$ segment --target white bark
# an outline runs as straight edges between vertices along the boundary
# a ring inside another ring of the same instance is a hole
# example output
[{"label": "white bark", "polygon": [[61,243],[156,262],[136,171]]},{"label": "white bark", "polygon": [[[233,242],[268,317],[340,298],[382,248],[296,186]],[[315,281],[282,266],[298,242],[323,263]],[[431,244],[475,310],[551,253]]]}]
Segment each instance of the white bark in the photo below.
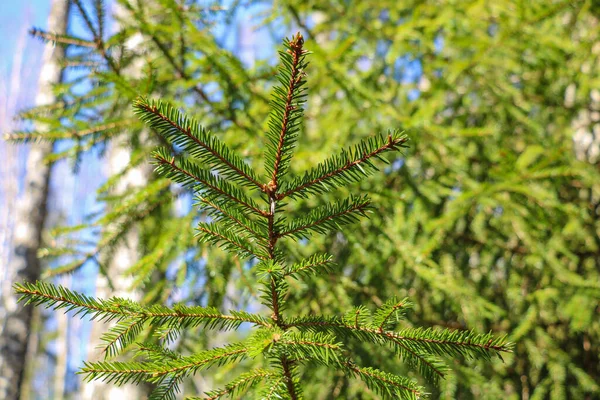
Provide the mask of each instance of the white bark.
[{"label": "white bark", "polygon": [[[110,279],[113,287],[111,288],[106,276],[99,274],[96,281],[96,297],[105,298],[116,296],[137,301],[141,299],[141,292],[131,292],[132,277],[127,275],[126,271],[139,259],[139,229],[133,228],[127,234],[125,239],[116,249],[111,260],[107,262],[106,272]],[[146,397],[146,387],[131,384],[120,386],[109,385],[97,380],[89,382],[82,382],[81,400],[141,399]],[[121,194],[144,186],[148,183],[151,172],[151,165],[130,169],[120,182],[114,193]],[[108,158],[109,176],[121,171],[129,164],[130,154],[126,137],[125,140],[117,140],[112,143]],[[88,346],[88,360],[93,361],[102,359],[101,350],[97,347],[101,344],[100,338],[108,329],[112,325],[97,321],[93,321],[92,329]]]},{"label": "white bark", "polygon": [[[65,388],[69,354],[69,345],[68,341],[69,331],[69,318],[72,318],[67,313],[61,312],[55,314],[57,326],[55,342],[56,356],[53,380],[53,400],[63,400],[65,395]],[[70,286],[71,281],[70,277],[62,277],[59,284],[66,287]]]},{"label": "white bark", "polygon": [[[10,277],[12,282],[34,281],[40,277],[40,263],[37,257],[37,252],[41,244],[42,234],[45,218],[51,165],[43,161],[52,151],[52,143],[35,143],[29,150],[23,197],[18,203],[16,222],[12,240],[13,248],[7,270],[1,275]],[[24,371],[32,313],[32,308],[17,304],[17,297],[9,290],[3,290],[1,309],[2,323],[0,327],[0,398],[6,400],[18,399]],[[36,101],[36,105],[51,104],[55,99],[51,86],[62,81],[62,69],[59,62],[64,56],[64,48],[47,44],[45,48]],[[57,33],[65,33],[68,21],[69,0],[53,0],[48,21],[48,30]],[[43,126],[37,128],[43,131]]]},{"label": "white bark", "polygon": [[[105,275],[99,274],[96,281],[96,297],[105,298],[116,296],[126,298],[137,301],[141,300],[142,295],[139,291],[131,292],[130,288],[134,279],[125,272],[140,258],[139,246],[139,229],[134,227],[127,234],[123,242],[116,248],[111,260],[106,260],[106,273],[110,278],[111,288]],[[82,382],[81,399],[86,400],[137,399],[147,398],[148,387],[143,385],[138,386],[133,384],[118,386],[107,384],[97,380],[90,382]],[[111,176],[121,173],[128,165],[131,157],[130,142],[130,137],[126,135],[111,142],[110,148],[108,152],[108,168],[107,175]],[[142,188],[148,184],[152,173],[152,166],[148,163],[129,170],[118,183],[114,190],[114,194],[122,194]],[[94,361],[102,358],[99,348],[100,338],[111,325],[94,320],[88,347],[88,360]],[[133,77],[140,76],[142,62],[134,62],[122,73]],[[128,49],[132,50],[141,44],[141,33],[132,37],[126,45]],[[121,18],[126,15],[126,11],[116,3],[115,8],[115,14]],[[145,134],[141,134],[140,142],[144,142],[148,139]],[[119,229],[117,225],[112,229]]]}]

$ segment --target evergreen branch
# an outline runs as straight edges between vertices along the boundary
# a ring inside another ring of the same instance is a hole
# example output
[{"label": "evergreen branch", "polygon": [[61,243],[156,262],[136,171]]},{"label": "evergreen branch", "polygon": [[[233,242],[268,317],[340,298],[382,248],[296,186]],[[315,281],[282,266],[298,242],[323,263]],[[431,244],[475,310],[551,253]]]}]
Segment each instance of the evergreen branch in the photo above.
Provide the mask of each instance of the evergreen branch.
[{"label": "evergreen branch", "polygon": [[343,317],[342,322],[351,326],[357,328],[361,326],[368,325],[372,317],[369,309],[363,305],[359,305],[361,306],[356,306],[347,311]]},{"label": "evergreen branch", "polygon": [[90,363],[84,360],[84,367],[77,373],[86,375],[84,380],[89,382],[93,380],[99,379],[106,383],[113,383],[118,386],[131,382],[138,383],[149,380],[153,375],[156,369],[150,364],[131,362],[126,363],[117,361],[109,362],[102,362]]},{"label": "evergreen branch", "polygon": [[398,340],[392,340],[392,342],[396,344],[397,348],[395,348],[397,354],[411,366],[416,366],[420,375],[430,382],[437,383],[440,378],[444,378],[446,373],[449,369],[445,363],[431,355],[424,353],[419,353],[411,349]]},{"label": "evergreen branch", "polygon": [[265,400],[278,399],[282,399],[284,395],[292,393],[296,394],[295,393],[294,388],[288,388],[286,382],[287,377],[283,374],[276,379],[270,381],[272,382],[270,386],[266,388],[266,391],[262,394],[261,394],[260,398]]},{"label": "evergreen branch", "polygon": [[138,355],[143,355],[147,357],[151,361],[161,361],[165,359],[175,360],[181,358],[181,355],[169,349],[153,343],[138,343]]},{"label": "evergreen branch", "polygon": [[412,400],[416,400],[420,398],[424,395],[423,388],[419,386],[412,380],[385,372],[372,368],[362,368],[357,366],[351,362],[346,362],[342,364],[342,369],[352,376],[360,378],[369,388],[385,398],[393,399]]},{"label": "evergreen branch", "polygon": [[176,395],[179,391],[179,385],[183,378],[176,376],[166,376],[152,391],[149,396],[147,400],[176,400],[177,396]]},{"label": "evergreen branch", "polygon": [[381,331],[377,328],[372,328],[368,326],[357,324],[352,325],[335,317],[305,317],[292,320],[286,324],[286,327],[295,327],[299,329],[332,329],[343,335],[353,335],[358,338],[376,343],[382,340],[398,341],[414,352],[421,354],[425,353],[443,356],[455,356],[460,355],[468,358],[481,357],[488,360],[491,354],[499,355],[503,352],[511,352],[512,344],[505,341],[505,337],[502,336],[495,338],[490,334],[478,334],[472,331],[426,329],[418,328],[407,328],[397,332]]},{"label": "evergreen branch", "polygon": [[265,227],[246,217],[240,209],[228,206],[219,204],[208,197],[201,197],[200,195],[199,200],[203,205],[210,207],[211,211],[209,215],[217,221],[222,223],[224,227],[237,234],[241,234],[250,237],[261,244],[261,245],[266,247],[266,227]]},{"label": "evergreen branch", "polygon": [[288,360],[286,356],[282,356],[280,360],[282,366],[285,385],[290,396],[291,400],[297,400],[298,398],[295,381],[292,370],[291,366],[291,362]]},{"label": "evergreen branch", "polygon": [[219,198],[224,199],[228,199],[240,205],[250,212],[262,216],[267,215],[266,211],[260,209],[252,199],[248,197],[241,190],[222,179],[218,179],[209,171],[200,168],[196,165],[184,159],[173,157],[167,149],[161,148],[153,152],[153,156],[156,161],[156,170],[159,174],[168,178],[187,187],[194,187],[200,185],[197,189],[207,197],[211,199]]},{"label": "evergreen branch", "polygon": [[182,333],[182,329],[179,328],[175,326],[176,327],[171,327],[161,328],[156,331],[156,336],[161,342],[166,343],[170,343],[175,342],[175,341]]},{"label": "evergreen branch", "polygon": [[[94,259],[97,255],[99,251],[95,250],[80,255],[80,258],[59,266],[53,268],[49,268],[45,270],[41,276],[42,279],[46,279],[58,276],[72,274],[84,265],[88,261]],[[38,257],[43,258],[41,255]]]},{"label": "evergreen branch", "polygon": [[113,357],[122,352],[125,347],[134,341],[143,329],[146,321],[145,319],[138,319],[134,320],[129,320],[121,321],[107,332],[103,334],[100,340],[106,343],[103,350],[105,360],[107,358]]},{"label": "evergreen branch", "polygon": [[[96,49],[104,59],[113,71],[117,74],[119,73],[120,69],[113,59],[109,54],[105,46],[102,35],[96,29],[90,17],[85,9],[82,4],[80,0],[71,0],[78,10],[86,26],[93,37],[96,45],[95,47]],[[102,30],[101,25],[98,29]]]},{"label": "evergreen branch", "polygon": [[138,98],[134,104],[136,114],[151,127],[155,129],[168,140],[175,145],[206,163],[225,178],[240,184],[253,186],[262,190],[262,185],[258,182],[253,169],[233,152],[223,143],[200,126],[197,121],[186,116],[170,104],[164,104],[160,101],[153,101],[142,98]]},{"label": "evergreen branch", "polygon": [[209,367],[213,365],[217,365],[219,366],[245,358],[248,350],[242,342],[237,344],[230,344],[224,347],[204,351],[200,353],[178,359],[178,362],[171,365],[168,369],[163,372],[167,373],[176,373],[183,376],[190,376],[202,368]]},{"label": "evergreen branch", "polygon": [[485,334],[479,334],[473,331],[448,330],[450,329],[439,330],[431,328],[407,328],[395,333],[384,333],[385,336],[402,342],[408,347],[416,351],[434,354],[441,356],[462,356],[466,358],[475,358],[478,356],[484,359],[491,359],[490,355],[494,353],[500,357],[502,352],[511,352],[512,344],[505,341],[505,336],[500,336],[495,339],[491,333]]},{"label": "evergreen branch", "polygon": [[277,234],[278,237],[282,237],[291,236],[297,239],[308,238],[312,232],[323,233],[337,229],[342,225],[348,224],[357,221],[359,216],[365,216],[370,203],[366,196],[356,197],[352,196],[340,202],[329,204],[312,210],[309,214],[302,218],[295,220],[288,226],[283,229],[282,232]]},{"label": "evergreen branch", "polygon": [[270,259],[258,264],[255,268],[255,270],[260,282],[265,286],[259,290],[264,294],[260,298],[264,300],[263,304],[273,311],[271,318],[276,325],[283,326],[283,320],[281,314],[281,312],[285,304],[284,296],[288,287],[287,283],[283,278],[283,269],[277,262],[272,259]]},{"label": "evergreen branch", "polygon": [[[303,49],[303,39],[299,33],[289,41],[285,40],[286,52],[280,52],[282,64],[278,78],[283,87],[274,87],[271,105],[272,109],[269,120],[269,130],[267,138],[267,148],[265,154],[265,169],[271,180],[263,187],[263,191],[269,196],[270,211],[267,217],[268,243],[268,253],[271,264],[265,270],[269,277],[268,289],[263,290],[265,299],[273,311],[271,318],[277,326],[283,326],[284,322],[281,315],[281,307],[287,286],[283,278],[281,268],[271,272],[272,267],[276,267],[275,261],[276,255],[275,247],[279,237],[275,229],[275,215],[277,207],[276,198],[280,177],[284,175],[288,168],[299,130],[299,126],[303,113],[302,105],[305,101],[305,91],[302,87],[305,83],[305,76],[304,69],[307,65],[304,60],[306,53]],[[282,367],[284,380],[288,394],[292,400],[296,400],[301,392],[297,386],[287,354],[280,354],[278,362]],[[287,92],[282,88],[287,87]],[[272,397],[271,392],[267,397]]]},{"label": "evergreen branch", "polygon": [[287,268],[283,274],[284,277],[290,276],[296,279],[302,276],[306,276],[311,274],[324,272],[329,271],[334,264],[332,260],[332,256],[325,254],[317,254],[303,260],[302,261]]},{"label": "evergreen branch", "polygon": [[74,311],[76,315],[80,314],[83,316],[90,315],[91,320],[110,321],[116,318],[119,320],[131,316],[131,309],[135,307],[134,303],[128,300],[119,298],[112,298],[108,300],[96,299],[70,290],[64,287],[39,281],[34,283],[25,282],[15,284],[14,289],[16,293],[21,295],[18,301],[25,301],[25,304],[43,305],[47,308],[53,308],[54,310],[65,309],[65,312]]},{"label": "evergreen branch", "polygon": [[210,329],[237,329],[244,321],[259,326],[270,326],[269,322],[263,317],[242,311],[232,311],[231,315],[223,315],[214,307],[176,305],[171,308],[160,305],[155,305],[144,307],[132,301],[115,297],[105,300],[93,298],[70,290],[63,287],[39,281],[35,283],[14,284],[15,291],[22,295],[20,301],[26,300],[26,304],[44,304],[47,308],[73,310],[76,314],[90,315],[93,320],[109,321],[115,319],[119,321],[126,319],[135,320],[143,320],[154,326],[178,326],[185,328],[204,326]]},{"label": "evergreen branch", "polygon": [[23,132],[13,132],[4,135],[5,140],[8,140],[18,142],[28,142],[32,140],[48,140],[52,141],[64,139],[82,139],[90,135],[120,128],[130,125],[136,121],[131,119],[124,120],[105,123],[80,129],[64,128],[66,129],[56,129],[44,132],[29,131]]},{"label": "evergreen branch", "polygon": [[281,337],[274,339],[276,348],[283,346],[285,350],[285,356],[292,359],[307,359],[312,361],[316,361],[324,365],[339,362],[339,356],[342,350],[342,344],[336,341],[336,337],[330,334],[318,332],[317,333],[309,332],[285,332]]},{"label": "evergreen branch", "polygon": [[270,192],[276,192],[280,177],[286,173],[296,143],[303,111],[302,107],[305,102],[306,91],[303,87],[306,83],[304,70],[307,65],[304,58],[308,52],[303,49],[303,36],[299,33],[290,40],[284,42],[286,52],[279,52],[282,64],[279,70],[278,79],[282,85],[274,87],[271,105],[272,109],[269,120],[269,130],[267,138],[267,146],[265,154],[265,167],[270,180],[267,187]]},{"label": "evergreen branch", "polygon": [[[178,76],[182,78],[187,81],[191,81],[193,78],[186,73],[183,65],[179,65],[175,58],[171,54],[167,46],[154,34],[150,34],[150,37],[153,43],[155,44],[165,57],[165,58],[173,68]],[[206,92],[199,85],[195,85],[191,88],[195,93],[199,95],[202,100],[207,104],[211,106],[216,109],[214,106],[214,102],[210,99]],[[236,121],[232,119],[233,122],[236,123]]]},{"label": "evergreen branch", "polygon": [[254,249],[251,243],[244,239],[233,234],[227,230],[223,229],[220,224],[199,222],[197,229],[199,238],[201,242],[217,245],[229,251],[233,251],[243,258],[255,258],[261,260],[266,260],[267,256],[261,252]]},{"label": "evergreen branch", "polygon": [[105,17],[106,13],[104,1],[102,0],[95,0],[94,3],[95,8],[96,12],[96,16],[98,28],[98,37],[103,39],[104,35],[104,29]]},{"label": "evergreen branch", "polygon": [[[195,79],[185,71],[185,66],[183,62],[179,63],[177,61],[170,52],[167,45],[165,45],[155,33],[147,29],[144,29],[145,32],[156,46],[174,70],[176,76],[186,81],[191,82]],[[205,90],[199,85],[192,86],[192,91],[195,93],[218,114],[232,121],[234,125],[251,133],[250,127],[243,125],[236,116],[232,108],[224,108],[216,105],[209,97]],[[140,12],[135,15],[143,21],[144,17]]]},{"label": "evergreen branch", "polygon": [[[244,374],[235,380],[227,384],[224,388],[206,392],[207,397],[202,398],[205,400],[216,400],[225,396],[231,396],[229,397],[240,396],[244,392],[253,387],[265,379],[275,375],[274,372],[262,369],[257,369]],[[186,400],[200,400],[201,398],[197,397],[191,397]]]},{"label": "evergreen branch", "polygon": [[395,151],[407,147],[405,143],[409,140],[404,134],[398,131],[394,131],[386,136],[378,135],[365,139],[354,147],[343,151],[338,155],[323,162],[313,169],[285,184],[277,195],[278,200],[289,196],[306,198],[310,194],[320,194],[328,191],[333,188],[342,186],[352,182],[356,182],[378,170],[372,162],[373,157],[386,162],[380,155],[386,152]]},{"label": "evergreen branch", "polygon": [[245,357],[248,350],[243,342],[205,351],[192,355],[172,360],[164,360],[160,362],[122,362],[116,361],[84,362],[84,366],[79,373],[84,375],[87,381],[97,379],[118,385],[129,383],[151,382],[160,383],[168,377],[183,378],[194,374],[200,370],[216,365],[222,365],[235,362]]},{"label": "evergreen branch", "polygon": [[119,199],[119,204],[103,215],[97,222],[101,224],[108,224],[119,218],[131,219],[131,214],[138,212],[162,199],[169,201],[171,198],[169,190],[169,181],[165,179],[157,179],[148,184],[140,190],[123,194],[112,199],[107,198],[113,200]]},{"label": "evergreen branch", "polygon": [[90,32],[93,36],[95,40],[98,40],[99,36],[87,12],[81,3],[80,0],[71,0],[72,2],[77,8],[85,24]]},{"label": "evergreen branch", "polygon": [[34,37],[42,39],[44,41],[56,43],[64,45],[73,45],[83,47],[92,48],[96,48],[97,44],[91,41],[86,40],[67,35],[58,34],[44,31],[44,30],[34,27],[29,30],[29,34]]},{"label": "evergreen branch", "polygon": [[399,300],[395,298],[391,298],[380,307],[376,311],[374,315],[372,325],[378,329],[381,332],[389,330],[391,324],[390,319],[395,316],[396,321],[404,318],[407,310],[413,307],[411,302],[406,298]]}]

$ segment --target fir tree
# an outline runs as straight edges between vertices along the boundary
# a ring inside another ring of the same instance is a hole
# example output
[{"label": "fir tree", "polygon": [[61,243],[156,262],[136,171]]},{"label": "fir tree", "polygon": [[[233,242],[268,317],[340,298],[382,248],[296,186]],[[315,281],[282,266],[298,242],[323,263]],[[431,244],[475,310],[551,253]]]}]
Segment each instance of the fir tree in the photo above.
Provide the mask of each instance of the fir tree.
[{"label": "fir tree", "polygon": [[[181,304],[170,307],[162,305],[144,305],[120,298],[95,299],[61,287],[42,282],[18,284],[16,289],[28,303],[70,311],[96,319],[118,322],[104,337],[107,361],[86,363],[80,372],[89,380],[99,379],[115,384],[150,382],[157,385],[151,399],[174,399],[180,383],[188,377],[208,368],[254,359],[264,365],[239,376],[224,387],[207,393],[205,398],[239,397],[248,390],[258,398],[302,398],[302,387],[310,384],[299,379],[299,372],[311,365],[320,365],[357,379],[383,398],[415,399],[425,397],[424,388],[410,378],[358,364],[354,361],[351,343],[355,341],[380,347],[380,351],[398,355],[433,383],[447,371],[443,357],[489,358],[510,350],[510,344],[489,334],[445,329],[424,329],[402,326],[402,322],[411,306],[409,299],[391,298],[371,312],[367,304],[352,308],[342,315],[296,315],[286,312],[291,280],[305,280],[311,275],[336,270],[329,254],[317,254],[294,260],[280,244],[284,241],[306,239],[317,233],[334,231],[367,215],[372,209],[368,197],[353,195],[341,201],[329,202],[314,208],[301,218],[288,218],[285,205],[290,202],[317,199],[326,193],[366,177],[377,171],[376,161],[386,161],[383,154],[399,151],[407,146],[407,137],[399,130],[365,139],[297,177],[290,178],[290,166],[299,134],[307,95],[306,82],[307,55],[302,36],[298,34],[284,43],[278,77],[280,85],[274,88],[265,147],[264,177],[207,129],[166,102],[138,98],[134,105],[135,113],[171,146],[153,152],[157,173],[194,190],[197,203],[209,217],[198,223],[197,234],[200,240],[220,247],[242,259],[248,260],[260,285],[260,299],[269,315],[239,310],[223,313],[216,308]],[[187,355],[174,353],[168,346],[184,330],[199,327],[218,330],[236,330],[245,322],[255,327],[245,340]],[[123,362],[109,359],[136,342],[144,329],[151,329],[164,340],[159,343],[139,343],[139,359]]]}]

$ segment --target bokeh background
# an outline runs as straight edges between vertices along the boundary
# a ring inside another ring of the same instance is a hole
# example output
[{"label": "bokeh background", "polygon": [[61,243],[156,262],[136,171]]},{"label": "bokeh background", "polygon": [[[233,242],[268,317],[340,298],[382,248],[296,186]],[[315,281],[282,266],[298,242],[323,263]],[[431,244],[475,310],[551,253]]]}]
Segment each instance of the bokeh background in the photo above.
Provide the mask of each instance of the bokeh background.
[{"label": "bokeh background", "polygon": [[[304,128],[292,169],[298,173],[359,139],[394,127],[407,130],[411,147],[372,180],[351,188],[372,196],[376,209],[371,218],[343,232],[305,242],[288,252],[328,251],[336,257],[340,269],[292,289],[291,310],[338,315],[354,305],[377,306],[391,296],[408,296],[416,303],[408,322],[413,326],[457,328],[505,334],[516,343],[514,353],[491,363],[464,359],[448,360],[453,370],[439,386],[429,385],[432,399],[599,399],[600,393],[600,5],[597,1],[362,1],[340,0],[310,1],[79,1],[69,9],[62,82],[53,82],[49,103],[35,99],[48,85],[39,83],[52,0],[0,1],[0,130],[6,139],[0,142],[0,256],[3,336],[15,310],[11,285],[20,278],[14,267],[19,225],[27,197],[28,159],[41,140],[53,143],[43,162],[51,165],[44,223],[32,224],[43,238],[34,250],[43,262],[40,277],[90,295],[129,297],[145,303],[183,302],[229,308],[257,309],[251,264],[243,264],[217,249],[195,243],[192,223],[199,217],[189,192],[154,175],[147,156],[158,140],[135,119],[129,106],[138,94],[170,100],[202,121],[259,168],[278,45],[283,38],[300,30],[313,54],[308,73],[310,92]],[[144,398],[148,388],[111,389],[101,384],[83,382],[75,373],[84,360],[97,358],[102,325],[58,312],[37,309],[28,321],[22,382],[11,381],[21,399],[101,399]],[[301,377],[310,384],[305,395],[319,399],[376,399],[368,389],[317,367]],[[375,352],[366,345],[356,355],[363,363],[421,379],[394,354]],[[191,330],[175,345],[186,352],[224,342],[230,333],[213,334]],[[187,395],[199,394],[227,380],[235,371],[217,370],[193,378],[184,386]],[[314,203],[290,205],[290,213],[301,215]],[[41,29],[35,36],[27,33],[32,27]]]}]

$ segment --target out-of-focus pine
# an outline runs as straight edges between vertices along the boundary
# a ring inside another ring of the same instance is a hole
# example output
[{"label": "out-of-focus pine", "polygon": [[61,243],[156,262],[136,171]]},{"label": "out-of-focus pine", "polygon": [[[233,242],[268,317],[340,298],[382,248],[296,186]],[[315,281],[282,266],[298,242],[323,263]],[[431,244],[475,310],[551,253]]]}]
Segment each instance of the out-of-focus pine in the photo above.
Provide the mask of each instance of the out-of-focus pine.
[{"label": "out-of-focus pine", "polygon": [[[329,309],[394,295],[415,300],[415,324],[505,331],[516,344],[514,353],[491,367],[475,361],[459,367],[460,373],[448,377],[432,396],[444,398],[514,398],[591,399],[600,396],[600,323],[598,306],[600,299],[600,168],[600,94],[596,84],[599,68],[600,40],[598,2],[509,2],[391,1],[354,3],[353,7],[324,7],[287,1],[281,7],[281,17],[306,30],[308,39],[317,39],[311,69],[311,102],[306,114],[311,123],[304,153],[305,167],[329,157],[334,144],[346,142],[349,132],[359,133],[398,124],[414,130],[409,157],[397,159],[384,175],[375,175],[363,189],[372,196],[377,211],[366,224],[319,243],[312,240],[309,247],[332,253],[347,273],[343,290],[323,280],[316,286],[308,286],[287,304],[312,297],[311,310]],[[353,398],[354,388],[344,376],[328,387],[333,398]],[[324,371],[316,369],[302,379],[319,379]],[[395,359],[386,359],[387,368],[398,367]],[[306,396],[320,396],[321,387]],[[352,78],[340,78],[352,70]],[[364,360],[372,356],[365,348]]]}]

